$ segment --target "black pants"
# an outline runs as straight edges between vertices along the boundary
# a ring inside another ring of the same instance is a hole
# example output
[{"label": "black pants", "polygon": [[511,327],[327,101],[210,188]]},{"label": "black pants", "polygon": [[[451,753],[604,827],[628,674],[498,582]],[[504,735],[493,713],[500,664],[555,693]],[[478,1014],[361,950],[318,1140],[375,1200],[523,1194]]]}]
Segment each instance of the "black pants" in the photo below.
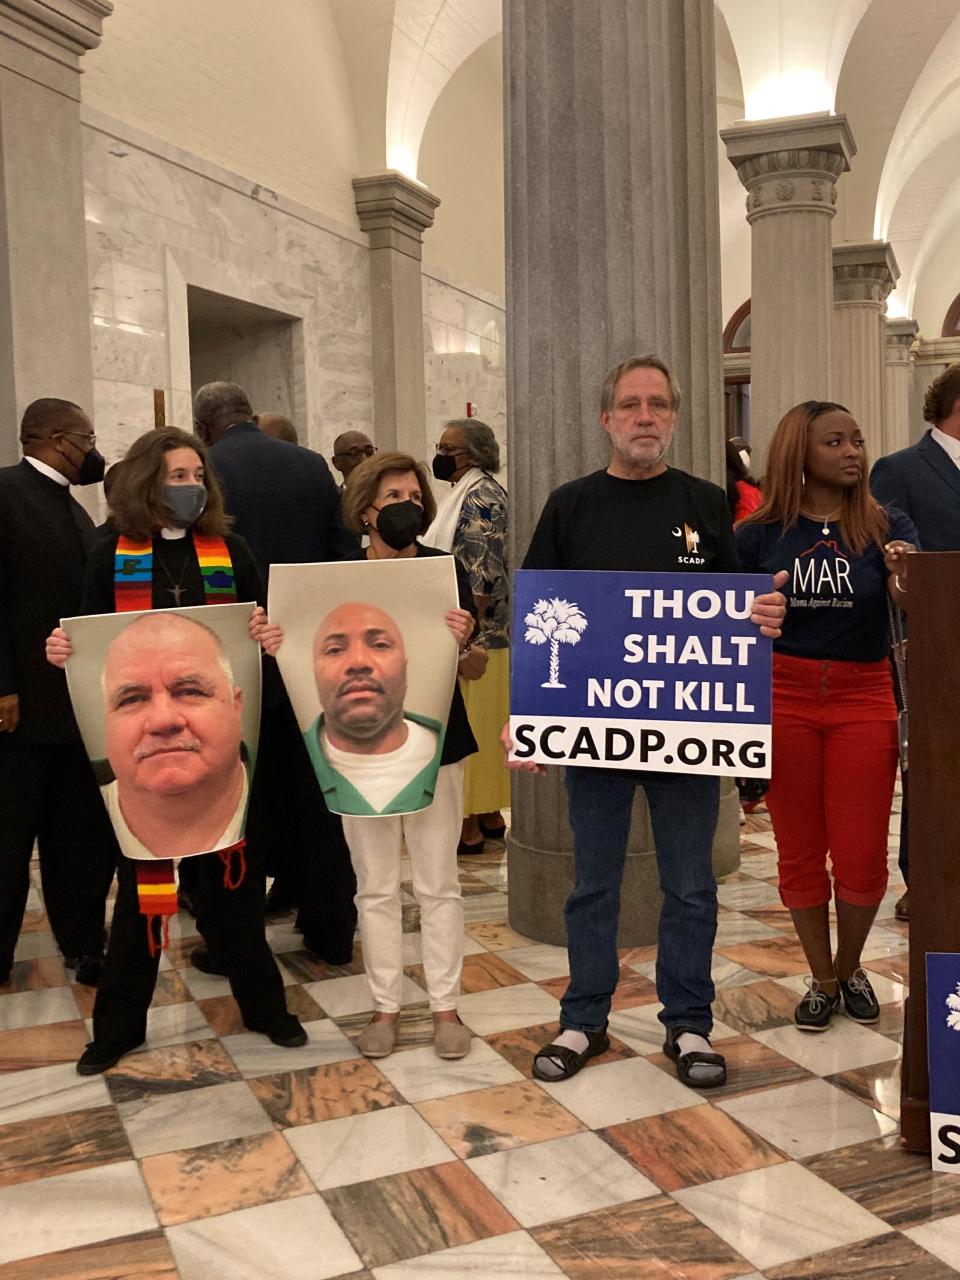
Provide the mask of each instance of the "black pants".
[{"label": "black pants", "polygon": [[15,735],[0,735],[0,979],[9,971],[21,925],[29,888],[29,864],[35,839],[38,843],[42,886],[47,914],[58,946],[65,956],[99,955],[103,949],[105,903],[118,855],[113,831],[83,746],[80,742],[58,744],[23,741]]},{"label": "black pants", "polygon": [[356,925],[356,880],[339,817],[329,812],[313,771],[293,710],[283,690],[272,705],[266,705],[262,711],[259,749],[247,826],[248,843],[260,853],[269,872],[293,887],[299,906],[297,924],[306,939],[327,958],[349,953]]},{"label": "black pants", "polygon": [[[264,877],[255,865],[248,865],[244,881],[232,891],[224,886],[224,866],[217,854],[207,854],[188,859],[195,867],[195,888],[198,904],[198,926],[210,947],[226,967],[228,979],[246,1026],[253,1030],[266,1030],[287,1012],[282,979],[264,936],[263,913]],[[103,975],[98,989],[93,1016],[95,1041],[126,1045],[139,1044],[146,1036],[147,1012],[154,993],[160,954],[150,955],[146,918],[139,910],[134,861],[121,856],[118,869],[118,889]]]}]

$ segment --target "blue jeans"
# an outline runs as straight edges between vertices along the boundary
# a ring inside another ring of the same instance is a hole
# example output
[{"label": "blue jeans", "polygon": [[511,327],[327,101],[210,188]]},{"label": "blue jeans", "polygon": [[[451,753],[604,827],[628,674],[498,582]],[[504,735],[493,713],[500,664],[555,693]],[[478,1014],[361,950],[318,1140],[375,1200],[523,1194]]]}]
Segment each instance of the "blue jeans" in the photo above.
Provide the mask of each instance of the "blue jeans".
[{"label": "blue jeans", "polygon": [[715,994],[710,967],[717,923],[716,883],[712,868],[712,843],[718,815],[719,778],[709,776],[567,767],[565,772],[569,817],[574,834],[576,884],[564,908],[571,979],[561,1002],[561,1027],[588,1032],[605,1028],[619,976],[617,937],[621,887],[635,786],[643,786],[651,817],[663,903],[659,925],[656,982],[663,1009],[658,1017],[665,1026],[708,1034],[712,1027],[711,1005]]}]

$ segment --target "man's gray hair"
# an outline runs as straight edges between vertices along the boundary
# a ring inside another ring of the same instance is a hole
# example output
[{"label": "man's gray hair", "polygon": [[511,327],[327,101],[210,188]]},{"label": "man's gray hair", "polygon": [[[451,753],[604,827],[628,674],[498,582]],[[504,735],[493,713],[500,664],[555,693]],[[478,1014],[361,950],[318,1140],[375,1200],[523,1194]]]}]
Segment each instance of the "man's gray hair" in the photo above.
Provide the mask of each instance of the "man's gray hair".
[{"label": "man's gray hair", "polygon": [[490,426],[476,418],[450,419],[444,425],[444,429],[452,427],[462,431],[465,438],[465,446],[469,451],[477,467],[490,474],[496,474],[500,469],[500,448],[494,433]]},{"label": "man's gray hair", "polygon": [[223,671],[232,690],[237,687],[235,676],[231,661],[220,636],[211,628],[197,619],[183,615],[172,610],[161,610],[143,614],[135,619],[116,636],[107,648],[104,664],[101,673],[101,687],[106,694],[106,657],[113,645],[133,628],[138,627],[142,629],[149,625],[156,626],[168,625],[174,621],[198,628],[213,640],[216,650],[218,664]]},{"label": "man's gray hair", "polygon": [[227,414],[233,415],[240,414],[244,419],[253,417],[253,409],[247,393],[237,384],[217,381],[206,384],[199,389],[194,398],[193,408],[194,422],[208,427]]},{"label": "man's gray hair", "polygon": [[601,396],[601,412],[609,414],[613,408],[617,386],[624,375],[637,368],[650,368],[659,371],[666,379],[670,392],[673,412],[678,413],[682,402],[682,391],[668,365],[657,355],[652,354],[644,356],[633,357],[623,361],[608,372],[604,381]]}]

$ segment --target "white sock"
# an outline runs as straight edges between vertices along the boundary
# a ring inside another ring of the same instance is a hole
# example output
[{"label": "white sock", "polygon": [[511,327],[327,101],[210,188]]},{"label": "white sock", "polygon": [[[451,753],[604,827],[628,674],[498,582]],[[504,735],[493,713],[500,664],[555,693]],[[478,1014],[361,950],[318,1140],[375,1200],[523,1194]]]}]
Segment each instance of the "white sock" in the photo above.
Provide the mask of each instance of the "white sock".
[{"label": "white sock", "polygon": [[[589,1039],[585,1033],[574,1030],[565,1030],[551,1043],[567,1047],[577,1053],[583,1053],[589,1045]],[[538,1070],[544,1075],[556,1077],[564,1076],[564,1069],[558,1062],[546,1056],[541,1056],[538,1063]]]},{"label": "white sock", "polygon": [[[697,1052],[713,1054],[715,1051],[705,1037],[692,1032],[682,1032],[677,1039],[677,1047],[681,1055]],[[715,1065],[696,1063],[691,1065],[689,1072],[691,1079],[703,1081],[721,1076],[721,1068]]]}]

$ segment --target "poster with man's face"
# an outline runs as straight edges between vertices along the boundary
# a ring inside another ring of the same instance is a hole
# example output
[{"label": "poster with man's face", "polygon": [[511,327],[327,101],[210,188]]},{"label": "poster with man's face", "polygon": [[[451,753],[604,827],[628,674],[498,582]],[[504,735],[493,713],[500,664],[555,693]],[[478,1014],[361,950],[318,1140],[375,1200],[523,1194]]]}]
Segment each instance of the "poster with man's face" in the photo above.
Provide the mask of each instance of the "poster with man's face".
[{"label": "poster with man's face", "polygon": [[433,798],[456,674],[458,646],[443,617],[458,605],[456,574],[452,556],[300,565],[273,565],[270,578],[269,617],[283,628],[284,637],[277,660],[312,763],[330,811],[346,816],[379,816],[412,813],[429,806]]},{"label": "poster with man's face", "polygon": [[122,852],[131,859],[181,858],[230,847],[243,838],[250,783],[259,733],[260,699],[260,650],[248,633],[251,604],[223,605],[99,615],[62,620],[74,648],[65,670],[75,715]]}]

